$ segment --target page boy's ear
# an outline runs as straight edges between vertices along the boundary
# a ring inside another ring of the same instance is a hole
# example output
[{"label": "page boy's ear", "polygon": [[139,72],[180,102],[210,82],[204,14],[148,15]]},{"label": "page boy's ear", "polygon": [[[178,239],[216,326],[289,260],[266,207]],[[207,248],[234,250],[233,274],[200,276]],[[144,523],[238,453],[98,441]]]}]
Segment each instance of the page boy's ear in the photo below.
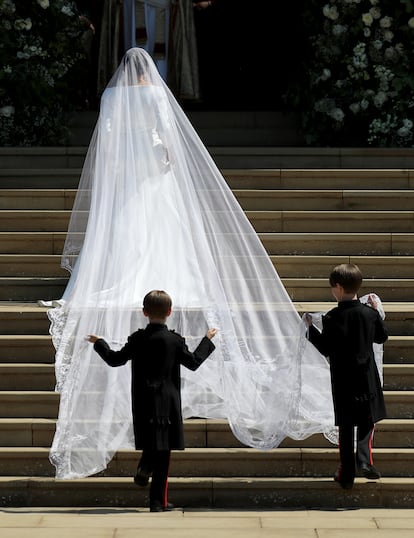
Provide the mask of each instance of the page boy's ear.
[{"label": "page boy's ear", "polygon": [[170,308],[167,313],[166,316],[167,317],[169,317],[171,315],[172,309],[173,308]]},{"label": "page boy's ear", "polygon": [[148,317],[148,314],[144,308],[143,309],[143,313],[145,317]]}]

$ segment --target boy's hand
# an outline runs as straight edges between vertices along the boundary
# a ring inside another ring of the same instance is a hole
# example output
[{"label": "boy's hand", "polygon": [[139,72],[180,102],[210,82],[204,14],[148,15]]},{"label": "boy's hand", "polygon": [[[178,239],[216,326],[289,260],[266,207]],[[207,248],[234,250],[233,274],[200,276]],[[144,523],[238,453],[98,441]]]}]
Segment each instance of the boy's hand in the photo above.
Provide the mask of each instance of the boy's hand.
[{"label": "boy's hand", "polygon": [[312,315],[308,313],[306,313],[305,316],[305,323],[307,326],[308,327],[312,326],[313,322]]},{"label": "boy's hand", "polygon": [[214,328],[211,328],[207,331],[206,336],[206,337],[210,339],[210,340],[217,334],[218,330]]},{"label": "boy's hand", "polygon": [[375,296],[371,295],[370,294],[367,300],[368,304],[375,309],[378,309],[378,303],[375,299]]},{"label": "boy's hand", "polygon": [[90,334],[92,335],[88,335],[86,339],[87,339],[87,341],[94,344],[97,340],[101,338],[102,337],[100,337],[96,335]]},{"label": "boy's hand", "polygon": [[193,7],[198,10],[202,10],[207,8],[211,6],[211,1],[207,0],[209,1],[203,1],[193,2]]}]

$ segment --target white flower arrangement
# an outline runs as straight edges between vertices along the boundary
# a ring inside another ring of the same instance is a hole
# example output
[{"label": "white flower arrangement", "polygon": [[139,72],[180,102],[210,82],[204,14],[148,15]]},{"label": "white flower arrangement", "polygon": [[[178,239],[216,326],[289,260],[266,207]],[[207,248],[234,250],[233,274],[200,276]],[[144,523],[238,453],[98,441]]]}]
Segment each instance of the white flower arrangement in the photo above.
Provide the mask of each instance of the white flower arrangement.
[{"label": "white flower arrangement", "polygon": [[12,106],[4,106],[0,108],[0,115],[4,117],[8,118],[12,117],[15,111],[14,107]]},{"label": "white flower arrangement", "polygon": [[67,114],[72,106],[71,101],[76,81],[68,79],[69,74],[81,65],[86,65],[86,55],[81,42],[83,27],[74,1],[68,0],[0,0],[0,145],[58,145],[67,142]]},{"label": "white flower arrangement", "polygon": [[412,147],[414,143],[414,45],[414,2],[407,0],[326,0],[323,6],[316,0],[309,0],[304,15],[304,23],[309,32],[310,52],[303,63],[308,79],[308,84],[299,89],[300,98],[296,97],[296,102],[302,102],[303,111],[302,115],[306,139],[310,145],[367,145]]},{"label": "white flower arrangement", "polygon": [[374,20],[374,19],[373,15],[369,12],[368,13],[364,13],[362,16],[362,20],[365,25],[370,26],[371,26]]}]

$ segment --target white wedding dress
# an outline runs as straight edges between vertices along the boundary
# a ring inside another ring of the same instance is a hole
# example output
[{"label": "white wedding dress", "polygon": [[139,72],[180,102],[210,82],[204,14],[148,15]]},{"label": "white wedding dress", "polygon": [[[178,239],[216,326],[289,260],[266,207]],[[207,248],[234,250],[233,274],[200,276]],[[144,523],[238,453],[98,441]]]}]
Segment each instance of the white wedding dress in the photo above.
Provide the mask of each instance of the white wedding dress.
[{"label": "white wedding dress", "polygon": [[85,337],[92,333],[103,336],[115,350],[126,342],[128,335],[148,322],[141,313],[143,296],[152,289],[163,289],[173,297],[173,311],[167,326],[183,334],[191,350],[210,327],[217,327],[216,350],[197,372],[182,371],[183,417],[227,418],[233,432],[245,445],[262,449],[276,448],[285,437],[301,439],[319,432],[336,441],[328,363],[305,338],[305,328],[257,235],[218,169],[183,112],[159,75],[149,55],[141,49],[135,48],[128,51],[102,97],[100,113],[84,164],[62,258],[62,265],[72,272],[63,297],[48,312],[56,355],[57,388],[61,398],[56,432],[50,454],[58,478],[72,478],[90,475],[103,470],[118,449],[134,447],[130,395],[130,365],[111,369],[100,359]]}]

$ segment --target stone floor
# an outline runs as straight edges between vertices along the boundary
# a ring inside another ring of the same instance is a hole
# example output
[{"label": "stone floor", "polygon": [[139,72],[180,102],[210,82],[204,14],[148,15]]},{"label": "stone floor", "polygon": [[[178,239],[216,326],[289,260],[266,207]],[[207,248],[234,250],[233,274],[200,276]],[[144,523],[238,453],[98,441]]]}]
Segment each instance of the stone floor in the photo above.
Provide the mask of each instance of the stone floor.
[{"label": "stone floor", "polygon": [[158,514],[149,513],[148,509],[84,508],[15,508],[0,510],[0,538],[134,538],[138,537],[153,538],[157,537],[180,538],[255,538],[268,537],[291,538],[412,538],[414,534],[414,509],[354,509],[332,510],[236,510],[232,511],[216,510],[190,510],[178,508],[171,512]]}]

